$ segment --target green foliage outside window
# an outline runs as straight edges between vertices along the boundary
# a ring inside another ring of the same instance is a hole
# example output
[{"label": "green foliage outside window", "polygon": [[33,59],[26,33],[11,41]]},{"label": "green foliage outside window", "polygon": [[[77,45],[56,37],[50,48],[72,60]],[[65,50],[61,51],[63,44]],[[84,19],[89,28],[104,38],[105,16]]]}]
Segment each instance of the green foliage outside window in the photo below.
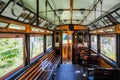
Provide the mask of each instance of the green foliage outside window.
[{"label": "green foliage outside window", "polygon": [[0,38],[0,77],[4,76],[4,75],[13,70],[19,66],[23,64],[23,39],[21,38]]},{"label": "green foliage outside window", "polygon": [[32,58],[38,55],[43,52],[43,45],[44,37],[42,36],[38,36],[40,37],[36,36],[34,37],[30,37],[30,58]]},{"label": "green foliage outside window", "polygon": [[92,35],[91,38],[91,47],[96,50],[97,50],[97,36],[96,35]]},{"label": "green foliage outside window", "polygon": [[100,49],[101,53],[102,53],[106,56],[115,61],[116,61],[116,42],[115,44],[116,40],[115,37],[111,37],[107,36],[109,37],[105,36],[101,36],[100,38],[101,48]]},{"label": "green foliage outside window", "polygon": [[52,47],[52,36],[46,36],[46,49],[48,49]]}]

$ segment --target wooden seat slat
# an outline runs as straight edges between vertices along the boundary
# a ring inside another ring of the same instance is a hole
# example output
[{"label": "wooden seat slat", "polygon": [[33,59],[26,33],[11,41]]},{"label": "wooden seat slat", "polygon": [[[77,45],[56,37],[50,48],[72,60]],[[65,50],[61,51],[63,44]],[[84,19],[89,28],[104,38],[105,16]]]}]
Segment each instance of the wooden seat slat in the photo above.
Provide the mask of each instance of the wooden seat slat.
[{"label": "wooden seat slat", "polygon": [[[42,68],[42,66],[47,65],[47,63],[43,64],[41,62],[41,65],[39,66],[31,73],[24,79],[28,80],[32,75],[33,77],[34,73],[37,73],[35,72]],[[51,59],[53,57],[51,56],[49,57],[48,58],[46,61]],[[41,67],[41,68],[40,69],[40,67]]]},{"label": "wooden seat slat", "polygon": [[54,49],[51,53],[47,54],[44,56],[39,60],[32,66],[28,69],[22,73],[22,75],[17,79],[20,80],[39,80],[37,79],[42,80],[45,79],[43,80],[48,80],[48,79],[51,75],[54,70],[55,66],[58,65],[59,61],[60,63],[60,56],[55,54],[56,52]]}]

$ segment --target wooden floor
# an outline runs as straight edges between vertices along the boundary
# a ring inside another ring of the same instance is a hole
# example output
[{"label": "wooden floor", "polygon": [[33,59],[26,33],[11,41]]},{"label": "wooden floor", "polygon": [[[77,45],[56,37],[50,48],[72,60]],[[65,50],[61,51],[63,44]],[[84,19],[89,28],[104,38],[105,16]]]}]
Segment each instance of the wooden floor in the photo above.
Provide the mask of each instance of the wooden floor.
[{"label": "wooden floor", "polygon": [[54,80],[87,80],[84,78],[87,78],[83,76],[84,72],[83,67],[76,64],[61,64],[59,70],[58,68],[55,78],[54,76]]}]

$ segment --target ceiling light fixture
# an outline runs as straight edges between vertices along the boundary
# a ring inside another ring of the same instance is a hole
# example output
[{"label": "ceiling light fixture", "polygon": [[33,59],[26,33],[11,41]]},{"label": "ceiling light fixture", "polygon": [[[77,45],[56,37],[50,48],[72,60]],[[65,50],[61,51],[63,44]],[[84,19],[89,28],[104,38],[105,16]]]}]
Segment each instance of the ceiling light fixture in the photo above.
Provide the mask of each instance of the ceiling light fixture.
[{"label": "ceiling light fixture", "polygon": [[57,10],[59,14],[60,16],[62,14],[64,10],[63,9],[59,9]]},{"label": "ceiling light fixture", "polygon": [[78,10],[81,12],[79,13],[84,14],[84,11],[87,9],[82,8]]}]

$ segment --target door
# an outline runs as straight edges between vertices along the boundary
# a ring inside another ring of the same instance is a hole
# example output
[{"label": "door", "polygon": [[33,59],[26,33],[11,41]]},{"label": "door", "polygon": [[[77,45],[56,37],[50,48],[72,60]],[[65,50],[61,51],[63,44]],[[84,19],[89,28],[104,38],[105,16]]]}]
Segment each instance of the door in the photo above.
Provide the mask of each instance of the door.
[{"label": "door", "polygon": [[62,62],[66,64],[71,64],[72,62],[72,34],[68,33],[63,33],[62,38]]}]

